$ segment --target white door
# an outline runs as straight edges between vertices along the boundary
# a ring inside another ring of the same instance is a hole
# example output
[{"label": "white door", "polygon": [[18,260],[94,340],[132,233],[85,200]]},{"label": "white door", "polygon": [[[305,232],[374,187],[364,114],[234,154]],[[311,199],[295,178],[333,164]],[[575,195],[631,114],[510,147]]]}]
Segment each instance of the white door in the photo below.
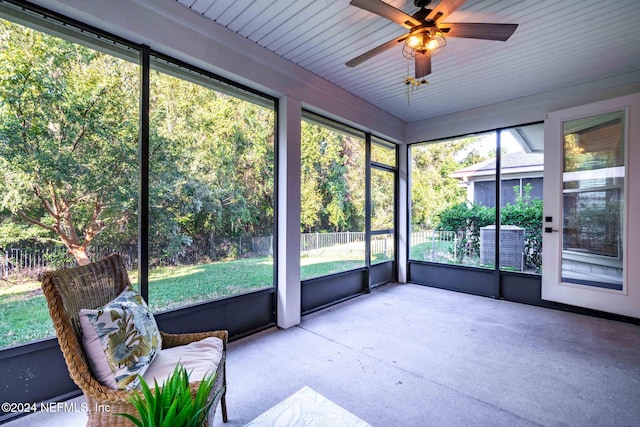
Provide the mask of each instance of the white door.
[{"label": "white door", "polygon": [[640,318],[640,93],[600,102],[550,113],[545,119],[545,134],[542,290],[542,299]]}]

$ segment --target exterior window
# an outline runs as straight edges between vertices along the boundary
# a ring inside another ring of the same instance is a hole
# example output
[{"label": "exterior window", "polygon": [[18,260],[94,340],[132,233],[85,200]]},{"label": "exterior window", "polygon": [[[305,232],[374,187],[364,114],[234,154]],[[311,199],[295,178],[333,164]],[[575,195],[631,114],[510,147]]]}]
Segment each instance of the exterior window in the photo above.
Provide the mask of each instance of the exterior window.
[{"label": "exterior window", "polygon": [[39,278],[43,271],[88,263],[114,251],[124,255],[135,283],[137,242],[139,66],[123,58],[138,56],[116,43],[106,43],[85,33],[69,35],[74,30],[66,26],[64,38],[0,19],[0,176],[0,348],[51,336],[54,332],[46,303],[41,293]]},{"label": "exterior window", "polygon": [[175,66],[155,59],[152,63],[150,102],[149,259],[149,303],[153,310],[162,310],[272,287],[274,283],[273,255],[274,203],[274,153],[275,107],[273,102],[185,71],[178,72]]},{"label": "exterior window", "polygon": [[[500,202],[502,207],[508,204],[512,204],[516,203],[517,199],[522,196],[522,179],[505,179],[501,181],[501,193]],[[495,206],[495,201],[493,205]]]},{"label": "exterior window", "polygon": [[496,183],[495,179],[490,181],[480,181],[474,182],[473,187],[473,202],[474,202],[482,206],[486,206],[488,207],[495,206],[496,192]]},{"label": "exterior window", "polygon": [[[521,189],[530,188],[529,195],[532,199],[536,199],[543,200],[543,178],[526,178],[522,179],[522,185]],[[526,192],[521,191],[522,196],[526,195]]]},{"label": "exterior window", "polygon": [[301,279],[304,280],[358,268],[365,266],[365,234],[364,230],[365,176],[365,147],[364,134],[309,113],[304,113],[302,123],[301,148]]}]

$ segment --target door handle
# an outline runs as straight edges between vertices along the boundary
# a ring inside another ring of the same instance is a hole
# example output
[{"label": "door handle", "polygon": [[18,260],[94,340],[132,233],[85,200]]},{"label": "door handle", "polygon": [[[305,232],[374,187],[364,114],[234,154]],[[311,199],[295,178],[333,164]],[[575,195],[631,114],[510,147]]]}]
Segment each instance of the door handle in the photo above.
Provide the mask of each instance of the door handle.
[{"label": "door handle", "polygon": [[544,230],[545,233],[559,232],[559,230],[552,229],[552,227],[545,227]]}]

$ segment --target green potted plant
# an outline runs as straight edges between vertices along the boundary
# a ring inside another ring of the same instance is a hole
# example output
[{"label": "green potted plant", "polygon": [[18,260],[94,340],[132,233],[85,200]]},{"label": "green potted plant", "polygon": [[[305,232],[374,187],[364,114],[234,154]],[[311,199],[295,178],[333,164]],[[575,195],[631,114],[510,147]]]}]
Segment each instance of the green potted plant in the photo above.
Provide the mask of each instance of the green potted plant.
[{"label": "green potted plant", "polygon": [[178,363],[174,371],[161,386],[154,380],[154,390],[151,389],[144,379],[140,378],[141,393],[136,394],[130,398],[130,402],[136,407],[139,417],[129,414],[117,414],[127,418],[139,427],[202,427],[216,398],[209,399],[209,395],[214,383],[216,374],[206,376],[200,383],[195,396],[191,392],[189,384],[189,374],[183,366]]}]

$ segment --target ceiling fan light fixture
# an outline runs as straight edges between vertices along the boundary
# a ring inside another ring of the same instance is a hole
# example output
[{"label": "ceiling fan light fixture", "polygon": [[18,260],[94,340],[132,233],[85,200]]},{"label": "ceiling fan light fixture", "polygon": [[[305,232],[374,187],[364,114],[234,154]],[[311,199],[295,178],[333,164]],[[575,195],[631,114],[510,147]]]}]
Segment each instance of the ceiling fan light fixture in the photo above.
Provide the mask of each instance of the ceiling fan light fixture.
[{"label": "ceiling fan light fixture", "polygon": [[443,48],[446,44],[446,40],[442,32],[438,28],[427,31],[422,31],[409,36],[405,41],[403,48],[403,55],[408,59],[415,58],[416,52],[421,53],[429,52],[431,56],[432,56]]},{"label": "ceiling fan light fixture", "polygon": [[430,51],[433,51],[441,47],[439,42],[437,39],[431,38],[426,44],[426,49]]},{"label": "ceiling fan light fixture", "polygon": [[415,50],[421,48],[423,44],[423,37],[420,35],[415,35],[408,37],[408,38],[405,43],[408,47]]}]

